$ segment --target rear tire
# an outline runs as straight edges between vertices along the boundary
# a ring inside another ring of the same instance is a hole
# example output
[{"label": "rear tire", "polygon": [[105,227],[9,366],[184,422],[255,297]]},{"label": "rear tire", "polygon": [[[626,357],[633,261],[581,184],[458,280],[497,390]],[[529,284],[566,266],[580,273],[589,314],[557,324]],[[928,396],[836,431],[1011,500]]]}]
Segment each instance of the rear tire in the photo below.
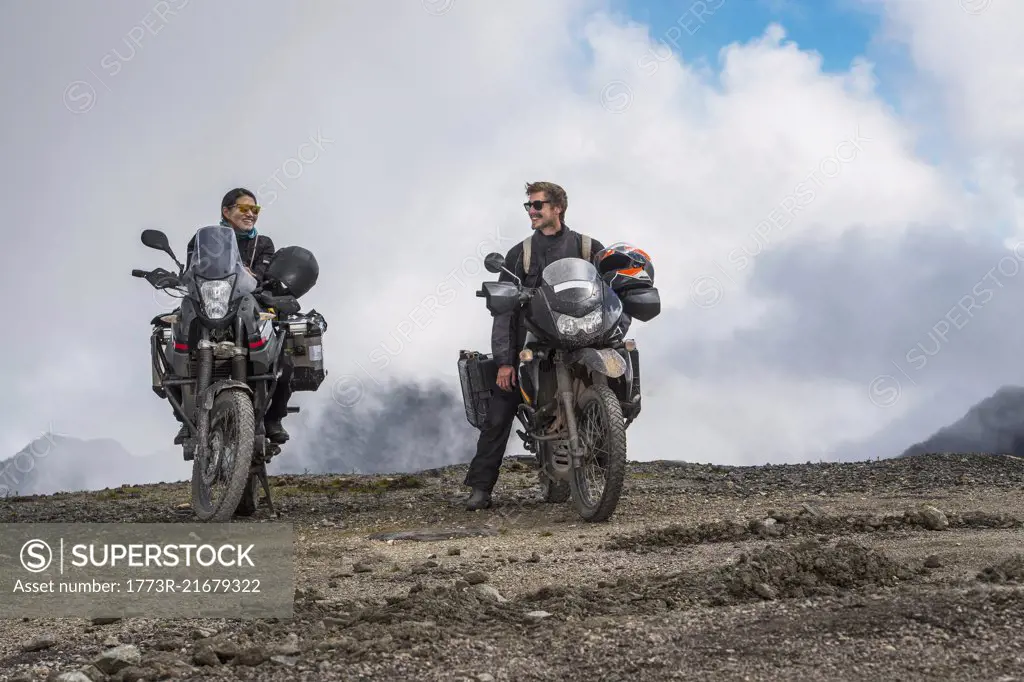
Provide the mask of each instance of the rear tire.
[{"label": "rear tire", "polygon": [[[253,406],[248,394],[240,389],[227,389],[217,395],[210,413],[209,438],[209,453],[206,458],[196,457],[193,461],[192,494],[192,507],[200,521],[207,522],[229,522],[238,507],[249,480],[255,433]],[[224,483],[224,495],[218,500],[213,500],[211,484]]]},{"label": "rear tire", "polygon": [[[612,389],[605,385],[594,385],[586,388],[581,395],[577,407],[577,422],[580,436],[587,450],[584,455],[583,467],[572,469],[570,481],[573,501],[579,515],[587,522],[602,522],[611,517],[617,506],[624,483],[627,457],[627,442],[621,404]],[[603,467],[603,489],[600,495],[595,497],[590,490],[587,474],[589,467],[594,465]]]}]

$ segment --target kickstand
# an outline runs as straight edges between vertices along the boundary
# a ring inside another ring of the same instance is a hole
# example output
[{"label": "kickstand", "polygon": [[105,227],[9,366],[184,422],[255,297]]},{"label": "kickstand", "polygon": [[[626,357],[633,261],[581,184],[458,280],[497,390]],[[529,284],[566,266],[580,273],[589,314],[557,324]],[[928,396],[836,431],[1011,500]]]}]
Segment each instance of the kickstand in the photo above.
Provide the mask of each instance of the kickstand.
[{"label": "kickstand", "polygon": [[266,470],[266,465],[264,464],[257,470],[257,475],[259,479],[266,497],[267,504],[272,518],[276,518],[277,514],[273,505],[269,483]]}]

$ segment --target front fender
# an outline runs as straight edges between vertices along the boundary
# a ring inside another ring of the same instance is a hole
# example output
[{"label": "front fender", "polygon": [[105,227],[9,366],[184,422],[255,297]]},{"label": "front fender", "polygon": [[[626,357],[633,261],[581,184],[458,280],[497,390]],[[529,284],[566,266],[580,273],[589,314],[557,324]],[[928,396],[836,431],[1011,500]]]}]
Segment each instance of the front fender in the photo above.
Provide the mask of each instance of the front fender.
[{"label": "front fender", "polygon": [[615,350],[606,348],[602,349],[584,348],[572,353],[570,357],[571,363],[584,365],[590,370],[604,375],[610,378],[617,378],[622,376],[627,372],[628,366],[622,355]]},{"label": "front fender", "polygon": [[228,379],[217,382],[209,386],[199,398],[197,402],[203,411],[208,411],[212,409],[216,396],[223,391],[231,389],[243,389],[252,399],[253,395],[253,389],[247,383]]}]

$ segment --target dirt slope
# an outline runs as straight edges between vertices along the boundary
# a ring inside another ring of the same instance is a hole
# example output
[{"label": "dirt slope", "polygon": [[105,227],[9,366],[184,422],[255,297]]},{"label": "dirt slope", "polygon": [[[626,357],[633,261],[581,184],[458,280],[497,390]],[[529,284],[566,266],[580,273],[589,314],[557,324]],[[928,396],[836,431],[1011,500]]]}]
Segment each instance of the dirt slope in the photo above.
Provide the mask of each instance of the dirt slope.
[{"label": "dirt slope", "polygon": [[[942,455],[859,463],[734,468],[671,463],[633,463],[618,514],[607,524],[579,523],[569,506],[535,502],[535,472],[527,462],[507,461],[497,492],[501,507],[472,515],[461,510],[463,466],[402,477],[283,476],[272,480],[282,519],[296,524],[298,542],[296,619],[291,622],[165,621],[133,620],[105,623],[65,620],[1,621],[0,680],[130,680],[147,679],[344,680],[359,679],[460,680],[1024,680],[1024,461],[1010,457]],[[0,501],[2,521],[190,522],[185,484]],[[403,539],[402,530],[443,530],[438,538]],[[266,511],[243,523],[267,521]]]}]

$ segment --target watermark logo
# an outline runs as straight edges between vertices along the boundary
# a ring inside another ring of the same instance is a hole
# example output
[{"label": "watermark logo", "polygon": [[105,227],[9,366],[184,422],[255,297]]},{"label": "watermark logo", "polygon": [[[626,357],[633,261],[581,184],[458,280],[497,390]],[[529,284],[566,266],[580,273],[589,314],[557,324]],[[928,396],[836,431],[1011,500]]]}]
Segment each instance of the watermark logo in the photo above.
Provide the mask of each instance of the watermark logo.
[{"label": "watermark logo", "polygon": [[[189,4],[190,0],[159,0],[122,38],[123,45],[116,46],[105,53],[99,61],[99,67],[106,73],[108,78],[115,78],[128,63],[132,61],[142,48],[148,36],[154,37],[167,26],[174,17]],[[72,82],[66,86],[62,97],[65,108],[72,113],[78,115],[92,111],[98,99],[97,91],[92,83],[80,79]],[[98,75],[92,68],[86,67],[92,77],[109,92],[114,92],[109,83]]]},{"label": "watermark logo", "polygon": [[[101,616],[164,618],[291,618],[294,612],[294,534],[292,524],[227,525],[198,524],[0,523],[0,546],[13,548],[8,554],[0,553],[0,594],[4,595],[3,618],[89,618]],[[21,547],[18,558],[13,557],[15,547]]]},{"label": "watermark logo", "polygon": [[162,310],[171,311],[179,308],[184,297],[184,287],[178,287],[172,286],[173,280],[160,280],[158,284],[161,288],[153,288],[152,293],[153,300],[157,307]]},{"label": "watermark logo", "polygon": [[902,388],[900,382],[893,375],[883,374],[876,377],[869,383],[868,390],[869,399],[874,405],[884,408],[890,407],[896,404],[899,400],[902,394]]},{"label": "watermark logo", "polygon": [[648,49],[637,61],[637,66],[644,70],[649,77],[657,72],[660,63],[666,62],[672,58],[673,51],[669,44],[681,51],[684,32],[691,37],[697,34],[703,26],[707,24],[719,9],[725,5],[726,0],[696,0],[678,17],[674,23],[664,34],[657,47]]},{"label": "watermark logo", "polygon": [[[706,25],[727,0],[695,0],[676,20],[656,46],[647,50],[637,61],[637,65],[648,77],[657,72],[660,63],[672,59],[674,53],[669,43],[680,51],[682,45],[680,41],[684,32],[692,37]],[[600,94],[600,101],[603,108],[612,114],[621,114],[630,108],[634,100],[634,92],[629,84],[621,80],[614,80],[605,85]]]},{"label": "watermark logo", "polygon": [[349,408],[353,407],[359,403],[365,395],[365,385],[359,377],[351,374],[346,374],[341,377],[332,384],[331,391],[332,398],[336,404],[342,407]]},{"label": "watermark logo", "polygon": [[992,0],[959,0],[959,5],[964,12],[970,15],[977,16],[982,14],[989,9],[992,3]]},{"label": "watermark logo", "polygon": [[421,0],[424,10],[429,14],[435,16],[441,16],[446,14],[451,10],[455,3],[455,0]]},{"label": "watermark logo", "polygon": [[[1019,242],[1012,250],[1012,255],[1005,255],[976,282],[943,316],[939,318],[905,354],[900,360],[893,359],[889,362],[910,385],[918,386],[913,374],[918,374],[952,342],[956,335],[970,324],[985,306],[991,303],[999,291],[1007,288],[1007,281],[1017,276],[1021,271],[1024,260],[1024,242]],[[903,395],[903,386],[897,374],[881,373],[868,382],[868,399],[878,407],[886,408],[894,406]]]},{"label": "watermark logo", "polygon": [[39,539],[33,539],[28,541],[21,547],[20,558],[23,567],[28,571],[34,573],[39,573],[44,571],[52,564],[53,558],[53,553],[48,543]]},{"label": "watermark logo", "polygon": [[[853,136],[838,143],[831,152],[820,160],[801,182],[774,207],[727,255],[726,260],[736,274],[749,268],[754,259],[762,253],[793,224],[798,214],[808,208],[818,197],[817,191],[842,174],[843,168],[857,159],[864,150],[864,144],[874,140],[864,135],[858,128]],[[711,274],[702,274],[692,281],[690,298],[696,306],[707,309],[718,305],[724,297],[724,288],[721,280]],[[722,275],[734,285],[738,286],[730,271],[716,260],[712,263]]]},{"label": "watermark logo", "polygon": [[625,112],[631,105],[634,99],[633,92],[629,85],[625,81],[617,80],[607,84],[601,92],[600,99],[603,108],[612,113],[616,114]]},{"label": "watermark logo", "polygon": [[97,100],[97,94],[95,88],[89,83],[85,81],[77,80],[69,84],[65,89],[63,96],[63,101],[66,108],[72,113],[77,115],[89,112],[94,106]]},{"label": "watermark logo", "polygon": [[336,140],[325,136],[321,130],[317,129],[316,133],[298,147],[295,154],[284,160],[265,182],[258,186],[256,193],[263,208],[268,208],[278,199],[278,191],[287,191],[288,186],[282,178],[291,181],[296,180],[302,176],[307,166],[314,164],[326,150],[328,145],[334,144]]},{"label": "watermark logo", "polygon": [[719,280],[715,276],[709,275],[701,275],[691,283],[690,292],[691,301],[700,308],[709,309],[718,305],[721,301],[724,295],[724,288]]},{"label": "watermark logo", "polygon": [[17,494],[20,486],[24,485],[30,478],[31,472],[36,468],[38,460],[44,459],[50,455],[58,445],[56,439],[60,434],[53,430],[52,422],[50,428],[7,462],[0,471],[0,497],[7,497]]}]

